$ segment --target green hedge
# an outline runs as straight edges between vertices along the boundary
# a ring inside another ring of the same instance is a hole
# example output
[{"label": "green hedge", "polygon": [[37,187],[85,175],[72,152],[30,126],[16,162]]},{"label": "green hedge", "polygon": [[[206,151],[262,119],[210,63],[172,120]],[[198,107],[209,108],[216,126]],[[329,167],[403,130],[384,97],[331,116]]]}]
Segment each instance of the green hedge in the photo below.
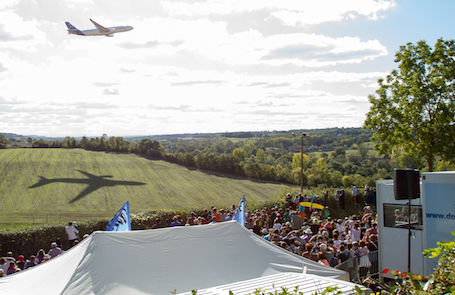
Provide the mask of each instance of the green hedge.
[{"label": "green hedge", "polygon": [[[28,258],[31,255],[36,255],[39,249],[43,248],[46,253],[50,250],[50,244],[60,237],[65,250],[69,248],[69,244],[65,230],[66,223],[57,225],[47,225],[39,226],[23,229],[5,229],[0,231],[0,257],[5,256],[8,251],[12,251],[14,256],[23,255]],[[160,217],[165,220],[169,214],[173,215],[180,215],[185,221],[190,213],[194,212],[198,215],[202,214],[204,208],[185,208],[177,211],[170,210],[156,211],[147,211],[136,214],[131,214],[131,224],[132,230],[137,230],[150,229],[155,222],[156,217]],[[362,205],[354,205],[351,200],[349,191],[347,192],[346,199],[346,210],[336,209],[336,205],[333,194],[328,198],[328,204],[331,209],[331,216],[334,218],[341,218],[348,215],[362,213]],[[81,238],[86,234],[90,234],[95,231],[104,230],[109,220],[90,220],[78,222],[79,235]],[[255,203],[246,201],[246,209],[252,211],[266,207],[272,208],[276,205],[284,209],[285,191],[282,196],[262,202]],[[307,195],[312,196],[313,193],[306,191]],[[322,196],[323,192],[315,192]],[[293,195],[297,192],[291,192]],[[223,208],[227,210],[231,208]]]}]

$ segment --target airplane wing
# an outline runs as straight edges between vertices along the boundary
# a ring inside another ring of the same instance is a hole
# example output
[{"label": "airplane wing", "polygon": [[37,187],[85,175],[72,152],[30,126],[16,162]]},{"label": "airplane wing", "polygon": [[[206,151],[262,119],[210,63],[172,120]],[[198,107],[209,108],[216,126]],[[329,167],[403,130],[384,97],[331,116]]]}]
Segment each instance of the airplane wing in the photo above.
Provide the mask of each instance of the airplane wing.
[{"label": "airplane wing", "polygon": [[104,33],[108,33],[110,31],[107,28],[99,24],[91,19],[90,20],[97,28],[100,32]]},{"label": "airplane wing", "polygon": [[79,172],[83,174],[91,179],[94,178],[98,179],[99,178],[109,178],[107,177],[111,178],[113,177],[112,175],[96,176],[92,174],[79,170],[76,170]]},{"label": "airplane wing", "polygon": [[73,203],[84,197],[89,194],[101,187],[91,184],[90,185],[86,187],[83,191],[76,196],[76,197],[69,201],[69,203]]}]

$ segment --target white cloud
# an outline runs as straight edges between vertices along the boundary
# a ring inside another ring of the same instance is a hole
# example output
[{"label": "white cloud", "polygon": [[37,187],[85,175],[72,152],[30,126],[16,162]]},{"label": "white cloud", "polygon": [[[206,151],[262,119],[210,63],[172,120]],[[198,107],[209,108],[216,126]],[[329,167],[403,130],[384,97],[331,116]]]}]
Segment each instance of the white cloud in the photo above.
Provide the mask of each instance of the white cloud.
[{"label": "white cloud", "polygon": [[277,9],[279,10],[271,14],[290,26],[298,26],[313,25],[328,22],[338,22],[357,18],[357,16],[365,16],[370,19],[377,19],[379,11],[385,11],[397,5],[394,1],[355,0],[346,0],[342,1],[334,0],[325,0],[321,1],[312,1],[302,5],[302,1],[296,1],[292,3],[295,4]]},{"label": "white cloud", "polygon": [[172,15],[196,16],[201,17],[213,14],[227,14],[265,10],[271,11],[271,15],[280,19],[286,24],[290,26],[311,25],[332,21],[340,21],[354,18],[358,15],[362,15],[372,19],[377,19],[377,15],[380,11],[384,11],[396,6],[396,4],[393,0],[389,1],[382,0],[378,1],[372,0],[346,0],[342,1],[336,0],[306,1],[297,0],[285,1],[263,0],[244,1],[240,0],[226,1],[219,0],[217,1],[205,1],[189,3],[174,1],[162,1],[161,3],[164,9]]},{"label": "white cloud", "polygon": [[[374,92],[375,81],[387,74],[370,66],[380,59],[394,59],[389,53],[397,49],[386,48],[386,42],[374,32],[366,38],[355,34],[337,35],[322,30],[312,31],[315,25],[330,22],[349,23],[351,18],[363,22],[372,22],[390,12],[397,4],[393,1],[354,0],[348,1],[277,1],[273,0],[163,1],[136,0],[132,3],[118,0],[90,1],[63,0],[56,3],[50,0],[37,1],[17,0],[0,5],[0,131],[65,136],[109,134],[113,135],[235,131],[242,130],[276,130],[304,128],[360,126],[368,109],[367,94]],[[116,35],[112,38],[68,35],[64,22],[69,21],[80,29],[93,29],[89,17],[106,26],[132,25],[134,30]]]}]

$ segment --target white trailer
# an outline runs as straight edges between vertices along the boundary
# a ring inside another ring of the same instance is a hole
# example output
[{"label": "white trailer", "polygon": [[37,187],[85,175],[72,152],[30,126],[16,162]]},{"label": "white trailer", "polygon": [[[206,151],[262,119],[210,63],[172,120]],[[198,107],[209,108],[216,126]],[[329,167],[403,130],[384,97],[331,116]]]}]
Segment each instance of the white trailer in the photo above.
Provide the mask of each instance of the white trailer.
[{"label": "white trailer", "polygon": [[450,232],[455,231],[455,171],[446,172],[421,172],[420,183],[421,198],[411,200],[411,214],[409,215],[408,200],[396,200],[394,194],[394,180],[385,180],[376,182],[379,243],[379,262],[380,282],[385,278],[393,278],[391,274],[393,270],[404,272],[408,272],[408,219],[410,215],[411,226],[410,269],[412,273],[422,275],[430,275],[437,264],[437,258],[431,258],[423,257],[422,253],[425,249],[437,247],[437,241],[445,242],[455,240]]}]

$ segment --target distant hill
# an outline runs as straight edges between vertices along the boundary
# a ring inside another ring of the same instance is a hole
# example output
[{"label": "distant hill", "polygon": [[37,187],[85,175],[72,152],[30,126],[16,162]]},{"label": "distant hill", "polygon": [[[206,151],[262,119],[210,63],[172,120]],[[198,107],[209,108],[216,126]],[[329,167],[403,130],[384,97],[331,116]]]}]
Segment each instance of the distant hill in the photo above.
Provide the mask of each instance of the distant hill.
[{"label": "distant hill", "polygon": [[216,206],[225,208],[239,202],[244,193],[248,201],[256,202],[280,196],[296,187],[288,185],[258,181],[203,171],[192,170],[185,167],[159,160],[152,161],[135,155],[85,151],[80,149],[6,149],[0,151],[0,222],[5,223],[21,222],[21,223],[65,221],[99,217],[112,217],[128,199],[132,212],[182,208],[196,208]]}]

